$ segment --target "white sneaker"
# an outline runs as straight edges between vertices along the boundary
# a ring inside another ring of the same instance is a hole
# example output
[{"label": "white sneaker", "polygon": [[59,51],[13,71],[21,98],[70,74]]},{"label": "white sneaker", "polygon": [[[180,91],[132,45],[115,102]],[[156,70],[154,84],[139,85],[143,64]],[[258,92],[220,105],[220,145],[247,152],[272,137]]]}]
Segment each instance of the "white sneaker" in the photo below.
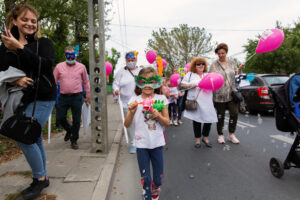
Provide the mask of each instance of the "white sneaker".
[{"label": "white sneaker", "polygon": [[178,126],[178,123],[176,119],[174,122],[175,127],[176,126]]},{"label": "white sneaker", "polygon": [[228,141],[229,141],[235,144],[239,144],[240,142],[236,137],[234,134],[229,134],[227,137]]},{"label": "white sneaker", "polygon": [[170,121],[170,125],[173,125],[173,121],[171,119]]},{"label": "white sneaker", "polygon": [[218,143],[222,144],[226,144],[225,143],[224,135],[219,135],[218,139]]},{"label": "white sneaker", "polygon": [[184,123],[180,120],[178,120],[179,125],[180,124],[182,124]]}]

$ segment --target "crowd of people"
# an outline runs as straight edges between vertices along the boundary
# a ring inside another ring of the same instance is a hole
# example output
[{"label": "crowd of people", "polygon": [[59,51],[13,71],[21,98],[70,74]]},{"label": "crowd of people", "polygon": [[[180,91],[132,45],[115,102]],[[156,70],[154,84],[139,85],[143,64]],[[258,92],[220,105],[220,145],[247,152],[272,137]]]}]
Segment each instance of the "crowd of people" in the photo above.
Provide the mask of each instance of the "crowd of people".
[{"label": "crowd of people", "polygon": [[[170,125],[178,126],[183,123],[182,116],[192,121],[195,140],[194,148],[200,148],[202,143],[209,148],[213,146],[209,138],[212,122],[217,124],[218,143],[225,144],[224,127],[225,110],[229,109],[229,133],[226,139],[235,144],[240,143],[235,133],[238,116],[238,104],[232,100],[231,91],[236,91],[234,79],[235,74],[240,74],[244,65],[237,66],[235,62],[227,58],[228,46],[224,43],[220,43],[215,49],[218,59],[212,63],[208,70],[207,60],[202,57],[195,57],[191,62],[189,72],[183,77],[180,85],[175,88],[167,77],[158,76],[157,71],[153,66],[137,66],[138,53],[134,51],[127,52],[125,56],[126,65],[116,73],[113,84],[113,91],[116,101],[120,96],[125,120],[124,125],[126,126],[130,141],[130,153],[136,153],[144,191],[144,198],[148,200],[159,199],[160,188],[164,177],[163,147],[166,143],[165,138],[166,127]],[[84,65],[76,61],[76,55],[72,46],[66,47],[64,54],[66,61],[57,64],[53,72],[54,58],[54,46],[50,40],[41,36],[37,10],[29,4],[23,3],[11,9],[6,18],[7,31],[1,34],[2,45],[0,47],[0,63],[1,80],[8,77],[4,90],[0,95],[0,99],[3,105],[12,105],[11,109],[7,107],[4,109],[30,117],[34,108],[34,117],[42,127],[44,126],[56,103],[58,82],[60,89],[60,96],[56,105],[57,123],[67,131],[63,140],[71,142],[71,148],[75,150],[79,148],[78,142],[79,134],[81,110],[83,103],[90,104],[90,86],[88,74]],[[31,144],[17,143],[23,152],[28,163],[32,169],[33,181],[30,186],[21,192],[23,199],[33,199],[40,195],[41,191],[49,186],[50,182],[47,174],[46,161],[46,155],[41,134],[37,142]],[[224,84],[220,89],[214,92],[200,89],[197,84],[210,72],[219,72],[224,78]],[[185,104],[184,98],[185,92],[187,100],[195,101],[196,105],[195,109],[187,109],[182,113],[182,108]],[[67,120],[67,111],[70,107],[72,112],[72,125]],[[21,90],[23,95],[13,96],[9,95]],[[174,68],[172,74],[179,74],[178,69]],[[152,164],[153,178],[151,178],[150,162]],[[34,96],[36,90],[37,94],[36,100]],[[6,118],[9,112],[4,112]],[[36,87],[37,81],[40,87]]]}]

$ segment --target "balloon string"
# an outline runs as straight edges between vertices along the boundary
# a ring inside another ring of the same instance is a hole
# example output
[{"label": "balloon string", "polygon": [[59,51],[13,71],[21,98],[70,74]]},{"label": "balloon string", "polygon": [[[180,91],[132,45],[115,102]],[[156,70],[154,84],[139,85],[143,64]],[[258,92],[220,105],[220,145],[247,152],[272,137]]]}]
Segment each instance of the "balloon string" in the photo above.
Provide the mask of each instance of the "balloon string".
[{"label": "balloon string", "polygon": [[254,55],[256,55],[256,53],[252,54],[245,62],[246,63],[253,58]]}]

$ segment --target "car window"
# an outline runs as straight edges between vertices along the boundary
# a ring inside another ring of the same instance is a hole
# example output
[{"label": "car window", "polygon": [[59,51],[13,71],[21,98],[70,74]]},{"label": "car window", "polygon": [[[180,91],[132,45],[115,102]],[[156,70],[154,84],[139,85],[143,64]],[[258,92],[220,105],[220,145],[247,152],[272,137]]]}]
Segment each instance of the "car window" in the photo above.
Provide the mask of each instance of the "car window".
[{"label": "car window", "polygon": [[259,80],[257,79],[259,78],[254,78],[254,79],[251,83],[250,85],[253,86],[260,86],[261,85]]},{"label": "car window", "polygon": [[263,78],[267,84],[269,86],[273,84],[283,84],[290,78],[287,76],[265,76],[267,77],[263,77]]}]

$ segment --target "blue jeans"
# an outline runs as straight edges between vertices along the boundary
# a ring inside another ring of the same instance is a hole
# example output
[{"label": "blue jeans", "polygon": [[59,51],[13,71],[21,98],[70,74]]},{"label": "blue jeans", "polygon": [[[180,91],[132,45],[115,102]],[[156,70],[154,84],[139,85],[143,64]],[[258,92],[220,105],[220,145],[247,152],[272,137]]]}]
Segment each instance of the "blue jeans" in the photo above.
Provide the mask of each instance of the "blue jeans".
[{"label": "blue jeans", "polygon": [[182,116],[182,112],[181,109],[183,100],[183,96],[180,96],[177,100],[178,114],[178,120],[181,120]]},{"label": "blue jeans", "polygon": [[177,104],[173,103],[170,103],[168,106],[169,117],[171,121],[172,119],[174,122],[177,118],[177,109],[176,111],[177,107]]},{"label": "blue jeans", "polygon": [[153,149],[137,148],[137,151],[136,151],[139,168],[141,176],[142,185],[145,192],[144,196],[146,200],[152,200],[151,190],[152,178],[151,180],[150,162],[151,160],[153,172],[153,182],[156,187],[158,187],[162,184],[163,180],[163,169],[164,165],[163,160],[163,147],[158,147]]},{"label": "blue jeans", "polygon": [[[23,153],[32,170],[33,177],[35,178],[39,178],[43,176],[47,176],[46,163],[46,153],[43,144],[43,140],[42,133],[41,135],[37,142],[33,144],[29,145],[19,142],[17,142]],[[50,115],[55,104],[55,101],[37,101],[36,104],[36,109],[34,115],[34,117],[40,124],[42,128],[46,123]],[[33,103],[31,103],[26,107],[25,111],[25,115],[29,117],[32,115],[33,105]]]}]

